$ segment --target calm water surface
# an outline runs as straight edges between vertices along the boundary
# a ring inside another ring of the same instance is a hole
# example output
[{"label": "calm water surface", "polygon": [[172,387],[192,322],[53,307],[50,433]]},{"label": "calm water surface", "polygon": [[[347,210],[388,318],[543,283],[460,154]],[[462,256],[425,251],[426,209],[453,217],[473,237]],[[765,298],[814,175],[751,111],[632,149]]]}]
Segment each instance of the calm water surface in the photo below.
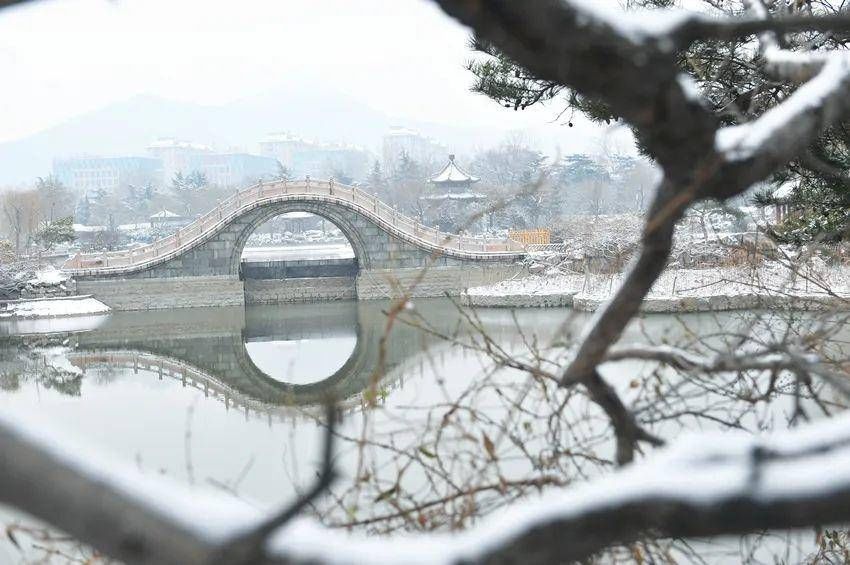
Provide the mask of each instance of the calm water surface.
[{"label": "calm water surface", "polygon": [[[167,475],[195,487],[225,490],[262,508],[273,508],[292,498],[314,475],[322,432],[320,404],[335,398],[343,414],[342,433],[352,434],[363,430],[364,404],[373,399],[377,405],[369,429],[398,429],[400,434],[422,434],[423,420],[417,411],[449,401],[490,372],[491,359],[450,342],[475,339],[476,331],[449,300],[419,300],[393,327],[386,340],[385,302],[355,302],[121,313],[66,320],[6,322],[0,326],[0,404],[5,413],[34,413],[55,427],[146,473]],[[489,308],[472,320],[508,351],[523,352],[554,340],[569,340],[586,320],[586,315],[555,309],[502,310]],[[739,315],[649,316],[632,326],[626,341],[673,341],[737,323]],[[635,375],[649,370],[644,364],[632,363],[606,369],[606,377],[627,396]],[[578,419],[574,427],[599,436],[598,450],[613,449],[603,419]],[[339,456],[345,481],[356,473],[357,451],[342,445]],[[754,426],[787,415],[791,404],[782,400],[770,408],[775,414],[749,414]],[[427,323],[430,333],[412,326]],[[654,429],[671,425],[662,421]]]}]

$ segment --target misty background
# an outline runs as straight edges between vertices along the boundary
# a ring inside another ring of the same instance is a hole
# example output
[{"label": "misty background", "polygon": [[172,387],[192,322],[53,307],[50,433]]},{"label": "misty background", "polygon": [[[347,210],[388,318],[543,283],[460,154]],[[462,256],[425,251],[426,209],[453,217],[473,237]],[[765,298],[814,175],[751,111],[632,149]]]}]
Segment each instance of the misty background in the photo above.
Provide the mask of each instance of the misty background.
[{"label": "misty background", "polygon": [[469,90],[472,78],[463,65],[471,56],[467,31],[424,0],[240,1],[238,11],[232,2],[67,0],[37,2],[7,10],[0,22],[0,61],[6,86],[0,92],[4,120],[0,124],[0,187],[32,183],[36,177],[49,174],[54,159],[84,156],[146,155],[145,148],[156,139],[170,137],[208,145],[219,151],[258,152],[258,142],[272,132],[285,131],[317,142],[355,144],[380,157],[382,138],[392,125],[410,128],[438,141],[449,151],[470,156],[521,135],[524,143],[549,155],[580,153],[635,154],[630,133],[623,127],[597,127],[579,116],[558,116],[559,107],[511,111]]}]

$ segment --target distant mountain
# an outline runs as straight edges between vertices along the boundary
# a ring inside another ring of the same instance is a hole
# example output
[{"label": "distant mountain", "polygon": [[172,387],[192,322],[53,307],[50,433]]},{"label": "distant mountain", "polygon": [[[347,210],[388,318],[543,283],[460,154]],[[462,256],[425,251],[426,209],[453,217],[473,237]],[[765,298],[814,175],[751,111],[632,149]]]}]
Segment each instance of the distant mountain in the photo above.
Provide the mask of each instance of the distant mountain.
[{"label": "distant mountain", "polygon": [[394,118],[327,87],[313,88],[301,85],[218,106],[205,106],[148,96],[138,96],[77,117],[28,137],[0,144],[0,185],[26,182],[51,172],[53,158],[85,154],[96,155],[144,155],[147,144],[159,137],[173,137],[214,145],[221,151],[233,147],[254,151],[257,143],[265,134],[277,131],[289,131],[296,135],[326,141],[338,141],[360,145],[376,152],[380,150],[381,138],[391,125],[404,125],[436,138],[453,148],[465,149],[497,143],[506,133],[501,128],[473,128]]}]

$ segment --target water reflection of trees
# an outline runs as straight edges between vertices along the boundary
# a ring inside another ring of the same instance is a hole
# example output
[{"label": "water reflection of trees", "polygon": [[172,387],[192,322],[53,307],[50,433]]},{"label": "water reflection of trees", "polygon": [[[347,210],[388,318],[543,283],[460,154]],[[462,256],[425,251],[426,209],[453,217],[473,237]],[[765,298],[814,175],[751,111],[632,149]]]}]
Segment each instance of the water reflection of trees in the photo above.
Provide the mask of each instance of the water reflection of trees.
[{"label": "water reflection of trees", "polygon": [[[449,332],[412,311],[403,321],[471,353],[480,361],[480,370],[459,389],[453,375],[437,376],[441,399],[415,406],[390,405],[363,413],[356,426],[337,432],[346,448],[341,456],[351,461],[351,474],[338,483],[318,514],[328,525],[377,533],[463,529],[519,499],[546,495],[551,487],[568,485],[612,471],[619,463],[644,456],[655,447],[693,430],[758,432],[789,427],[845,410],[847,388],[825,376],[847,364],[845,317],[834,314],[783,312],[688,316],[678,317],[665,329],[652,327],[651,318],[636,321],[633,333],[642,343],[614,350],[602,373],[611,384],[610,391],[558,386],[557,368],[563,366],[574,338],[568,321],[555,336],[543,335],[514,317],[519,339],[500,339],[477,312],[461,310],[461,322]],[[797,551],[798,557],[814,550],[813,534],[770,533],[718,543],[650,539],[608,551],[605,558],[700,562],[705,554],[747,560]],[[651,351],[644,360],[633,351]]]},{"label": "water reflection of trees", "polygon": [[[378,402],[382,380],[376,372],[364,411],[348,415],[336,434],[341,440],[340,466],[347,473],[315,511],[329,525],[374,533],[463,529],[521,499],[532,499],[613,471],[628,455],[639,459],[651,452],[653,446],[692,430],[739,430],[750,432],[783,428],[838,412],[846,407],[842,386],[831,386],[829,369],[838,372],[847,361],[845,319],[838,315],[788,312],[646,317],[638,321],[601,371],[611,386],[611,391],[559,386],[555,370],[564,365],[583,320],[577,316],[557,328],[542,324],[534,311],[512,313],[444,308],[437,304],[423,304],[398,314],[396,329],[421,337],[416,344],[442,343],[444,347],[419,347],[428,393],[405,404],[404,387]],[[605,552],[604,558],[699,562],[704,557],[752,560],[786,552],[799,556],[815,550],[812,533],[768,533],[713,542],[650,538]],[[79,395],[82,377],[53,362],[64,341],[59,337],[33,339],[21,348],[0,347],[0,377],[5,387],[17,387],[31,381],[67,394]],[[820,550],[811,559],[837,551],[832,545],[847,542],[841,530],[823,530]],[[85,373],[96,382],[107,382],[119,372],[108,366]],[[466,363],[446,365],[440,358],[449,346]],[[372,321],[383,329],[384,317]],[[800,359],[782,355],[791,351]]]},{"label": "water reflection of trees", "polygon": [[55,362],[56,357],[61,354],[62,344],[52,343],[47,337],[36,340],[26,340],[16,344],[11,340],[0,347],[0,389],[6,392],[18,391],[25,383],[34,383],[41,387],[69,396],[80,396],[83,377],[80,372],[67,369]]}]

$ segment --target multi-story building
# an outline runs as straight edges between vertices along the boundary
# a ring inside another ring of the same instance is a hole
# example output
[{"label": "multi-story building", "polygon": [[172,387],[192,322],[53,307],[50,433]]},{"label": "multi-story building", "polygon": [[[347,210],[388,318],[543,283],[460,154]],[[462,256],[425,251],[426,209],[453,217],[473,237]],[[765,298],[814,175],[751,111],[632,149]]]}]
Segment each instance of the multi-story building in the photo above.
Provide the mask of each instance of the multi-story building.
[{"label": "multi-story building", "polygon": [[186,172],[190,173],[196,171],[204,174],[209,184],[225,187],[237,187],[254,182],[262,178],[268,179],[278,174],[278,163],[276,159],[265,156],[255,155],[244,153],[212,153],[210,154],[200,154],[189,156]]},{"label": "multi-story building", "polygon": [[384,171],[388,175],[394,174],[403,154],[413,161],[423,166],[428,166],[439,161],[447,151],[445,147],[431,138],[422,135],[414,130],[394,125],[383,138],[383,147],[382,154]]},{"label": "multi-story building", "polygon": [[305,140],[288,133],[275,133],[269,135],[259,143],[261,155],[278,160],[295,177],[311,176],[317,178],[327,178],[334,175],[345,175],[355,180],[365,177],[371,164],[371,156],[369,152],[360,147],[350,145],[322,143]]},{"label": "multi-story building", "polygon": [[289,133],[284,132],[282,133],[274,133],[267,135],[264,139],[259,142],[260,150],[260,154],[266,157],[275,159],[292,171],[297,156],[302,153],[308,150],[311,144],[305,140]]},{"label": "multi-story building", "polygon": [[148,183],[159,183],[162,178],[162,160],[148,157],[76,157],[78,158],[56,159],[53,163],[53,174],[66,186],[81,193],[102,191],[111,192],[123,185],[130,184],[140,185]]},{"label": "multi-story building", "polygon": [[162,160],[162,175],[165,183],[170,182],[178,172],[185,174],[190,173],[190,159],[196,155],[212,154],[213,150],[208,146],[170,138],[160,138],[150,144],[147,148],[148,155]]}]

